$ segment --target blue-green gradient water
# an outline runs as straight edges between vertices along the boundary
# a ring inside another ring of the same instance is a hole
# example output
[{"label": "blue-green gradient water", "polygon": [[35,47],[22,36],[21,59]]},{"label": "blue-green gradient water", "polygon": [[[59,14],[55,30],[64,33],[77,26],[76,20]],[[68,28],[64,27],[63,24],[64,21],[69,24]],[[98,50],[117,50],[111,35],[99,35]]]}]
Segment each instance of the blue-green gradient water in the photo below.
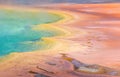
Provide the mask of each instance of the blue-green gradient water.
[{"label": "blue-green gradient water", "polygon": [[38,24],[50,23],[53,22],[57,21],[61,19],[62,18],[57,15],[52,14],[45,12],[34,12],[26,11],[14,10],[10,10],[0,9],[0,56],[3,56],[13,52],[19,52],[32,51],[34,50],[43,48],[44,47],[36,44],[34,43],[37,41],[41,41],[39,40],[43,37],[49,37],[57,35],[55,32],[48,31],[42,30],[43,31],[38,31],[32,30],[32,27]]}]

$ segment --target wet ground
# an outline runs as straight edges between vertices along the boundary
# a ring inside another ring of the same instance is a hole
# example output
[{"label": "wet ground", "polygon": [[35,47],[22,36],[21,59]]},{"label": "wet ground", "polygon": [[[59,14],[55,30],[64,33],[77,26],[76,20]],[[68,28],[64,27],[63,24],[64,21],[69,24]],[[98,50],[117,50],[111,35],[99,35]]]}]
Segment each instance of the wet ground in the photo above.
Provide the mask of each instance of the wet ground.
[{"label": "wet ground", "polygon": [[[55,5],[44,6],[44,9],[51,9],[63,11],[72,16],[74,18],[65,23],[54,25],[61,28],[64,28],[66,32],[67,30],[71,34],[63,37],[59,37],[53,38],[51,39],[56,39],[56,44],[54,47],[47,51],[40,53],[39,50],[35,52],[23,53],[18,54],[18,53],[11,54],[12,57],[0,64],[1,69],[0,70],[0,75],[3,77],[9,77],[7,76],[16,77],[40,77],[41,75],[45,77],[120,77],[120,48],[120,33],[120,8],[120,4],[69,4],[59,4]],[[39,8],[42,6],[35,6],[35,8]],[[2,67],[5,66],[7,67]]]}]

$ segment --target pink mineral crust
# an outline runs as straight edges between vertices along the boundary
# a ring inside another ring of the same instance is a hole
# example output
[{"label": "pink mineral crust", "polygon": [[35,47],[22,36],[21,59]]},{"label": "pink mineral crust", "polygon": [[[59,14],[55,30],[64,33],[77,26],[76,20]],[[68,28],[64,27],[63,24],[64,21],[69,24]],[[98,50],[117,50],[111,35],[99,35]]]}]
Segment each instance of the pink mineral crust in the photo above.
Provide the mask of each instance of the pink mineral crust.
[{"label": "pink mineral crust", "polygon": [[[1,69],[0,72],[0,77],[35,77],[36,73],[43,74],[47,76],[54,77],[120,77],[120,4],[115,3],[117,4],[59,4],[49,5],[43,6],[42,7],[42,8],[50,10],[50,9],[55,10],[63,11],[72,16],[73,16],[73,20],[61,24],[56,26],[63,28],[61,27],[63,27],[71,33],[70,35],[63,37],[54,38],[61,43],[59,43],[55,44],[59,46],[54,49],[49,50],[42,53],[34,52],[26,53],[22,53],[14,59],[15,58],[8,60],[8,64],[5,63],[0,65],[0,67],[2,67],[6,64],[6,68]],[[73,63],[74,60],[78,62],[81,62],[87,66],[79,66],[81,67],[76,69],[73,67],[77,65]],[[94,64],[100,67],[103,71],[92,73],[91,74],[91,69],[93,72],[97,70],[94,70],[95,66],[88,66],[90,65],[94,65]],[[42,6],[40,6],[34,6],[38,8]],[[63,56],[67,54],[67,57],[63,57]],[[80,69],[84,70],[86,71],[80,71],[82,70]]]},{"label": "pink mineral crust", "polygon": [[[108,66],[113,68],[120,69],[119,67],[120,65],[120,30],[120,13],[119,8],[120,10],[120,4],[83,4],[85,5],[79,4],[61,4],[61,5],[54,7],[54,4],[53,7],[59,9],[57,8],[67,11],[73,12],[76,17],[76,18],[74,21],[67,25],[69,27],[73,29],[79,30],[77,34],[77,30],[75,36],[67,39],[71,41],[72,41],[74,45],[74,43],[88,46],[89,49],[86,51],[81,52],[78,50],[79,51],[70,52],[71,56],[72,56],[85,62],[90,63],[96,64],[96,63],[104,66]],[[80,30],[82,30],[87,33],[84,35],[82,35],[82,31],[80,34]],[[75,50],[77,49],[72,49],[72,51]]]}]

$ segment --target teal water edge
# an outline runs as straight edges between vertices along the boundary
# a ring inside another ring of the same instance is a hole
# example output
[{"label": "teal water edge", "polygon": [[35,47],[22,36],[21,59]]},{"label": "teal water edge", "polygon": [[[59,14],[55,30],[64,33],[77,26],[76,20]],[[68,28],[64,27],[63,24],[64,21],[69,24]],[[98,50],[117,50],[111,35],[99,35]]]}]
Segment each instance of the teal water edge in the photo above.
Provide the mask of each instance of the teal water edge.
[{"label": "teal water edge", "polygon": [[57,34],[57,33],[49,31],[44,30],[40,31],[38,31],[32,30],[32,27],[37,25],[40,24],[50,23],[55,22],[63,18],[57,15],[52,14],[45,12],[36,12],[24,11],[14,10],[10,10],[0,9],[0,56],[3,56],[13,52],[20,52],[31,51],[44,48],[44,46],[38,45],[34,43],[37,41],[41,41],[39,40],[43,37],[49,37],[56,36]]}]

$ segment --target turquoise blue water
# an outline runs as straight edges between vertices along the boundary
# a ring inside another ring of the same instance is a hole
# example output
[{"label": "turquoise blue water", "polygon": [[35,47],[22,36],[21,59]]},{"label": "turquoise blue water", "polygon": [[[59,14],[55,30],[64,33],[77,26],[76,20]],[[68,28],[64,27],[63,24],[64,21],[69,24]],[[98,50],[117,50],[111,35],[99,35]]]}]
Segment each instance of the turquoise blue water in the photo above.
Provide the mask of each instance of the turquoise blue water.
[{"label": "turquoise blue water", "polygon": [[35,42],[37,41],[41,41],[39,40],[43,37],[49,37],[57,35],[57,33],[49,31],[41,30],[43,31],[38,31],[32,30],[32,27],[38,24],[50,23],[53,22],[57,21],[61,19],[62,18],[57,15],[52,14],[45,12],[36,12],[24,11],[12,10],[8,10],[0,9],[0,56],[3,56],[13,52],[20,52],[31,51],[43,48],[44,47],[40,45],[36,45]]}]

